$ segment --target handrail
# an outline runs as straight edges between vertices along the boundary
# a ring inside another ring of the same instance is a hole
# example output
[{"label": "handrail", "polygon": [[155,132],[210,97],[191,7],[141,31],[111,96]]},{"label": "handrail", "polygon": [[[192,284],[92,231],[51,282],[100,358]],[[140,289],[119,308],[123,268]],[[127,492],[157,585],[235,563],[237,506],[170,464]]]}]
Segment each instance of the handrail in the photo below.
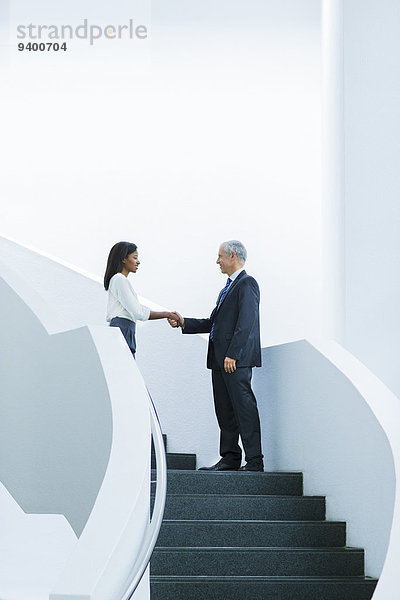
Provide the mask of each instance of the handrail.
[{"label": "handrail", "polygon": [[157,480],[154,506],[151,520],[147,529],[141,549],[132,570],[132,580],[124,594],[122,595],[121,600],[130,600],[138,586],[149,563],[158,537],[163,518],[166,498],[167,484],[167,472],[166,455],[160,422],[152,399],[149,393],[150,404],[151,430],[154,444],[156,463],[156,474]]}]

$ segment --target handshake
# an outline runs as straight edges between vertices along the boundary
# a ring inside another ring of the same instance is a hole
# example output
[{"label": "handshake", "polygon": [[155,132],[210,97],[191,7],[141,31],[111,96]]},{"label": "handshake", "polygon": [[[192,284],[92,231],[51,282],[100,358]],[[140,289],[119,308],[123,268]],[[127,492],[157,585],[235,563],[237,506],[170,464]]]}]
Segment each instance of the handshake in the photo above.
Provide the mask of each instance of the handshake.
[{"label": "handshake", "polygon": [[185,326],[184,325],[184,319],[178,312],[174,311],[170,313],[169,314],[168,321],[171,327],[176,328]]}]

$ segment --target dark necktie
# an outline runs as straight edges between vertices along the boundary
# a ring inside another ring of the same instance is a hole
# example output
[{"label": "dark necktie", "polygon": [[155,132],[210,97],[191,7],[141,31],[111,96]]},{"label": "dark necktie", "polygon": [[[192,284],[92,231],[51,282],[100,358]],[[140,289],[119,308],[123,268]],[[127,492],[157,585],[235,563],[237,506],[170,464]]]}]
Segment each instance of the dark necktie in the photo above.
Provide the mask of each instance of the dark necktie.
[{"label": "dark necktie", "polygon": [[[228,277],[226,284],[221,293],[219,299],[217,306],[217,311],[220,306],[227,292],[232,280]],[[211,330],[210,335],[210,339],[213,340],[213,333],[214,329],[215,319],[214,319]]]}]

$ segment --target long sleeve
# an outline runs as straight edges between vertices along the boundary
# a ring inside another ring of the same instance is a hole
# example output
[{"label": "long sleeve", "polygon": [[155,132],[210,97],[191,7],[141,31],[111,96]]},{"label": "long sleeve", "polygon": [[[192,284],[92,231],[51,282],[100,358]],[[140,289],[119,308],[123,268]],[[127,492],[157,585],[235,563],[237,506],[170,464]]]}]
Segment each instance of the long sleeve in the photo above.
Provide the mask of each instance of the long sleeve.
[{"label": "long sleeve", "polygon": [[114,276],[110,284],[110,294],[117,300],[119,304],[130,316],[133,321],[145,321],[149,319],[150,313],[150,309],[140,303],[135,292],[127,278],[123,275],[118,276]]},{"label": "long sleeve", "polygon": [[192,318],[185,318],[185,324],[182,329],[182,333],[185,334],[206,333],[210,333],[212,324],[211,318],[198,319]]},{"label": "long sleeve", "polygon": [[258,316],[260,296],[259,288],[255,279],[248,277],[239,288],[239,312],[232,339],[227,350],[226,355],[239,361],[248,341],[258,334],[259,329]]}]

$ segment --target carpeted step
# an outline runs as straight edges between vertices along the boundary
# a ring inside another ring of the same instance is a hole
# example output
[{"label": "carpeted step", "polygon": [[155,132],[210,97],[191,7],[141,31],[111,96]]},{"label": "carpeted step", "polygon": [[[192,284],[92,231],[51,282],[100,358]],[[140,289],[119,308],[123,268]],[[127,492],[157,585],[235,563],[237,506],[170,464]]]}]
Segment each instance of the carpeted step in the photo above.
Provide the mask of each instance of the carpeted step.
[{"label": "carpeted step", "polygon": [[371,600],[377,583],[376,579],[360,577],[347,577],[343,578],[333,577],[242,577],[238,576],[220,577],[153,576],[151,582],[151,600]]},{"label": "carpeted step", "polygon": [[[233,490],[236,494],[263,495],[303,495],[303,476],[300,472],[240,472],[230,471],[222,472],[188,471],[168,471],[168,494],[190,493],[201,494],[232,494]],[[156,479],[154,471],[151,478]]]},{"label": "carpeted step", "polygon": [[318,521],[289,521],[237,520],[164,520],[162,525],[157,543],[158,546],[220,546],[297,547],[344,547],[346,542],[346,523],[342,522]]},{"label": "carpeted step", "polygon": [[282,496],[254,495],[250,496],[226,494],[167,494],[164,519],[217,520],[264,520],[297,521],[301,520],[314,521],[325,520],[325,498],[320,496]]},{"label": "carpeted step", "polygon": [[264,548],[253,547],[219,548],[207,547],[179,548],[157,547],[153,553],[151,568],[153,576],[161,575],[222,576],[236,575],[249,576],[364,576],[364,553],[363,549],[349,548]]},{"label": "carpeted step", "polygon": [[[167,464],[167,468],[171,470],[189,470],[194,471],[196,468],[196,455],[194,454],[170,453],[166,453]],[[156,466],[154,453],[151,460],[151,467],[153,471]]]}]

